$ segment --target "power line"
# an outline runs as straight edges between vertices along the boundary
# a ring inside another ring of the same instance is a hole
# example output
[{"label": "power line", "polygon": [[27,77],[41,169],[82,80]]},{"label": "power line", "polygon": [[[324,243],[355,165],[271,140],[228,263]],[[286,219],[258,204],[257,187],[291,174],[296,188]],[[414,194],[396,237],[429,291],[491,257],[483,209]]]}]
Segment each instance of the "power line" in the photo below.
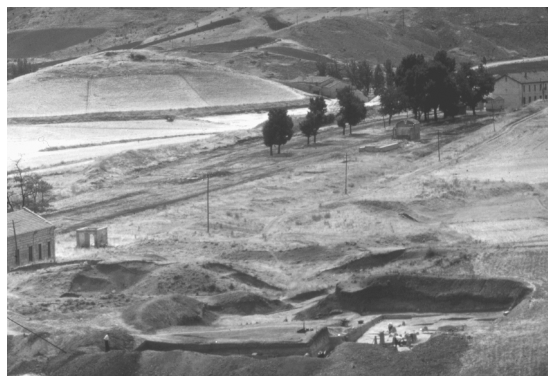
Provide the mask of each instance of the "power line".
[{"label": "power line", "polygon": [[50,344],[60,350],[64,353],[66,353],[66,351],[49,341],[38,334],[29,329],[13,320],[11,318],[7,317],[7,319],[19,326],[30,332],[46,342]]}]

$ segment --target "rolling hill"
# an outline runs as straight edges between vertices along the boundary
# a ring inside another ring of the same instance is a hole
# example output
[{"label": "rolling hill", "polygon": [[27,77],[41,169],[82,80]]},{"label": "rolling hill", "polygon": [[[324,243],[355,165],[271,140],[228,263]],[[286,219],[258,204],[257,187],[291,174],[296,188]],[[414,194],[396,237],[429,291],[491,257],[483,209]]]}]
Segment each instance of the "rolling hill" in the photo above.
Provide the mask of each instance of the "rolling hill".
[{"label": "rolling hill", "polygon": [[300,100],[306,97],[303,94],[278,83],[234,71],[197,60],[165,56],[148,50],[140,51],[135,50],[131,53],[124,51],[110,51],[87,56],[38,71],[15,79],[8,82],[8,117],[51,116],[73,114],[151,110],[162,110],[265,103]]},{"label": "rolling hill", "polygon": [[313,60],[320,55],[334,60],[367,59],[376,64],[390,58],[394,64],[409,53],[423,53],[430,56],[440,49],[447,50],[460,61],[469,60],[476,63],[485,57],[488,62],[534,56],[547,55],[548,17],[546,8],[200,8],[11,8],[8,12],[8,58],[29,57],[38,62],[45,62],[78,57],[109,49],[147,48],[157,51],[171,52],[172,55],[198,58],[258,76],[289,79],[315,71]]}]

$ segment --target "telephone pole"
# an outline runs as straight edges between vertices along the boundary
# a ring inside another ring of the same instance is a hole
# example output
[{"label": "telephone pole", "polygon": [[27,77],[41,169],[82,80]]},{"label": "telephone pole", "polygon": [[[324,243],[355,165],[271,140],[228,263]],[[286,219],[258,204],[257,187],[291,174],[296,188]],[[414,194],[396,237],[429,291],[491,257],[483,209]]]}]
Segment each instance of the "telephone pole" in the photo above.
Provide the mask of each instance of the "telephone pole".
[{"label": "telephone pole", "polygon": [[207,232],[209,235],[210,230],[209,223],[209,175],[207,172],[207,202]]},{"label": "telephone pole", "polygon": [[440,159],[440,133],[438,129],[437,135],[438,139],[437,143],[438,141],[438,161],[442,161]]},{"label": "telephone pole", "polygon": [[347,177],[348,169],[347,171],[348,157],[346,152],[345,161],[345,194],[347,194]]}]

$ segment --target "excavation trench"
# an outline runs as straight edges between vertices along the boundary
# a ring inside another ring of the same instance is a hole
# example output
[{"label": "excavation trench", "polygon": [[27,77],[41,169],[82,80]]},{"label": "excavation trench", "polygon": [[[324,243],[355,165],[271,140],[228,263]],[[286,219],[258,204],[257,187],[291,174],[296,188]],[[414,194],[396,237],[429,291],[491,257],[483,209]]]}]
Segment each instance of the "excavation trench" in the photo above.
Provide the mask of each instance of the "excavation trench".
[{"label": "excavation trench", "polygon": [[449,278],[414,275],[384,275],[370,277],[358,283],[341,283],[336,286],[336,291],[309,308],[298,313],[294,318],[300,320],[325,318],[337,312],[346,311],[355,312],[362,315],[374,313],[433,312],[448,313],[492,312],[509,310],[517,304],[533,290],[530,286],[518,281],[505,279]]}]

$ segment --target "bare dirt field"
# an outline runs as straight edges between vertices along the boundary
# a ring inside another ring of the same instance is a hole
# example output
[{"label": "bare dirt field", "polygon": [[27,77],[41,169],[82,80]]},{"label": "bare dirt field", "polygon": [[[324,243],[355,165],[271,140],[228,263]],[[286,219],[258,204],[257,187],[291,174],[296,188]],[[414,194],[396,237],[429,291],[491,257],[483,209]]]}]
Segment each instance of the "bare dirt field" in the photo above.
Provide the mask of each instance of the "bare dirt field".
[{"label": "bare dirt field", "polygon": [[[316,145],[297,135],[282,148],[282,154],[271,157],[258,131],[245,131],[239,138],[230,133],[192,143],[120,153],[97,159],[91,164],[46,177],[61,194],[46,218],[57,225],[57,265],[8,273],[8,315],[46,336],[49,340],[69,351],[67,356],[41,340],[23,336],[19,327],[9,324],[8,373],[77,374],[182,374],[421,375],[541,375],[547,373],[547,168],[547,103],[537,102],[524,109],[494,120],[486,114],[423,124],[421,142],[402,142],[401,148],[387,153],[359,153],[360,146],[390,142],[391,128],[384,129],[381,119],[370,118],[353,129],[353,135],[342,136],[339,127],[324,127]],[[390,307],[415,330],[428,323],[433,332],[409,351],[356,341],[377,324],[371,321]],[[110,246],[103,249],[74,249],[76,228],[94,224],[108,225]],[[206,225],[206,174],[210,174],[210,234]],[[102,353],[102,337],[107,333],[114,339],[114,352]],[[439,162],[437,154],[437,130],[441,131]],[[380,312],[374,312],[369,302],[379,302]],[[314,357],[322,350],[329,356],[324,360]],[[301,335],[302,317],[309,331]],[[69,292],[78,296],[60,297]]]}]

